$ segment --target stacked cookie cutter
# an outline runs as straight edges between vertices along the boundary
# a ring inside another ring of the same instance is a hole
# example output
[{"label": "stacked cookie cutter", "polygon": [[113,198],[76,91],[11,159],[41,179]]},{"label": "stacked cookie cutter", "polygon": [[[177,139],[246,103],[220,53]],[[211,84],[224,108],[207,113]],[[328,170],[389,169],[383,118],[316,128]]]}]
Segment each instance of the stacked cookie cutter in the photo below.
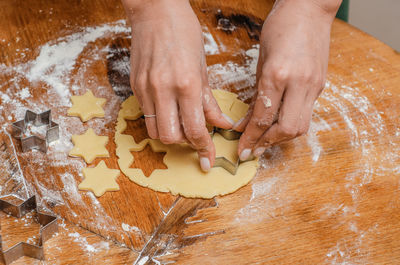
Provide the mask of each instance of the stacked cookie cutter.
[{"label": "stacked cookie cutter", "polygon": [[[218,156],[215,160],[214,167],[222,167],[233,175],[236,175],[237,170],[241,162],[245,162],[253,159],[253,157],[251,157],[247,160],[246,161],[242,161],[238,158],[236,162],[234,163],[226,158],[222,156]],[[237,140],[241,137],[241,133],[233,130],[228,130],[215,127],[214,127],[211,133],[211,134],[218,133],[222,136],[227,140]]]},{"label": "stacked cookie cutter", "polygon": [[[59,125],[51,120],[51,110],[46,111],[39,114],[29,110],[27,110],[24,119],[16,122],[12,123],[12,134],[15,138],[20,140],[21,142],[22,151],[25,152],[33,149],[37,149],[45,153],[47,152],[48,144],[54,141],[59,139]],[[42,126],[47,126],[45,139],[34,135],[28,137],[24,137],[27,127],[30,123],[37,127]]]},{"label": "stacked cookie cutter", "polygon": [[14,204],[6,201],[0,198],[0,209],[6,213],[12,215],[13,217],[20,218],[30,211],[35,210],[37,214],[36,217],[36,221],[41,225],[40,232],[39,241],[38,245],[35,245],[24,242],[20,242],[12,247],[5,251],[3,250],[1,234],[0,237],[0,259],[5,265],[9,265],[9,264],[23,256],[27,256],[33,258],[43,260],[44,258],[44,253],[43,244],[55,234],[58,230],[57,217],[39,212],[37,208],[37,203],[34,195],[27,200],[19,204]]}]

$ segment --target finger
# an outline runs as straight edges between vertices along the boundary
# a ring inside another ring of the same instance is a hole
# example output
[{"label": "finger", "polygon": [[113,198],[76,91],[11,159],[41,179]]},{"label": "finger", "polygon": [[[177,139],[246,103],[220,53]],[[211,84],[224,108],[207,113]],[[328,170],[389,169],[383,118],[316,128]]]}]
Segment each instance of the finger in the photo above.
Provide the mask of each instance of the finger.
[{"label": "finger", "polygon": [[148,134],[150,138],[154,139],[158,139],[159,137],[156,119],[156,116],[151,116],[151,115],[156,115],[155,107],[153,101],[148,95],[144,97],[143,106],[142,108],[145,115],[150,115],[150,116],[151,117],[145,117],[145,122]]},{"label": "finger", "polygon": [[[255,93],[255,94],[252,99],[247,114],[246,112],[246,116],[240,119],[234,124],[233,129],[234,130],[239,132],[243,132],[245,129],[252,116],[256,99],[258,93]],[[262,68],[264,60],[261,58],[263,58],[262,49],[260,49],[259,52],[259,58],[257,62],[256,72],[256,76],[257,84],[260,79],[260,77],[262,72]]]},{"label": "finger", "polygon": [[206,87],[203,91],[203,103],[202,101],[204,113],[207,123],[216,127],[226,129],[231,129],[234,123],[234,121],[227,115],[223,113],[217,103],[217,102],[212,94],[210,87]]},{"label": "finger", "polygon": [[185,141],[183,132],[181,126],[178,113],[178,108],[177,103],[175,99],[172,95],[166,95],[162,97],[156,97],[156,118],[158,131],[159,138],[162,143],[167,144],[171,144],[182,143]]},{"label": "finger", "polygon": [[234,130],[239,132],[243,132],[245,129],[247,125],[251,118],[252,114],[254,110],[255,100],[256,96],[255,94],[254,100],[250,103],[249,108],[245,116],[246,117],[244,117],[240,119],[234,124],[233,129]]},{"label": "finger", "polygon": [[198,152],[200,160],[200,165],[203,171],[209,171],[213,165],[215,158],[215,148],[207,129],[204,115],[204,111],[202,107],[202,102],[200,93],[190,93],[186,92],[180,95],[179,102],[179,109],[181,116],[183,126],[185,135],[188,140],[191,144]]},{"label": "finger", "polygon": [[[134,86],[132,88],[136,97],[137,97],[139,103],[141,107],[142,111],[146,115],[155,115],[155,107],[152,98],[149,94],[147,88],[148,84],[146,75],[138,74],[134,82]],[[158,133],[156,121],[154,117],[149,118],[145,116],[145,121],[148,134],[150,138],[154,139],[158,139]]]},{"label": "finger", "polygon": [[231,129],[234,123],[234,121],[227,115],[222,112],[218,104],[213,95],[209,86],[207,70],[207,65],[205,61],[205,56],[202,56],[202,83],[204,87],[203,90],[203,97],[202,101],[204,113],[207,123],[213,126],[225,129]]},{"label": "finger", "polygon": [[256,144],[254,154],[257,155],[261,155],[267,147],[285,141],[292,139],[303,134],[307,131],[310,122],[313,104],[306,101],[305,98],[305,93],[302,93],[302,88],[293,86],[287,90],[284,97],[282,106],[279,115],[279,120],[268,130],[263,135]]},{"label": "finger", "polygon": [[254,147],[258,141],[260,137],[264,134],[267,129],[269,129],[274,121],[274,118],[279,109],[282,96],[284,89],[282,88],[278,88],[271,83],[269,79],[261,78],[258,84],[258,93],[256,98],[253,112],[244,132],[240,138],[238,150],[240,159],[243,160],[247,160],[250,156]]}]

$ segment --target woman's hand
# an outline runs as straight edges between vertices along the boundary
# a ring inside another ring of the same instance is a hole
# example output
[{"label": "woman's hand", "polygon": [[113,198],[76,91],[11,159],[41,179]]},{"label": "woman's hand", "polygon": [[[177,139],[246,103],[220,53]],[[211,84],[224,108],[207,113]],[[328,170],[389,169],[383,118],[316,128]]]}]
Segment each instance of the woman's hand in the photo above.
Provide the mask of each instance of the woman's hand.
[{"label": "woman's hand", "polygon": [[241,137],[238,150],[241,161],[249,158],[251,154],[259,156],[271,145],[295,138],[306,133],[309,127],[314,103],[323,89],[328,63],[331,24],[341,1],[323,0],[316,1],[304,0],[282,0],[277,2],[264,24],[261,35],[260,52],[257,69],[257,94],[246,117],[235,125],[234,129],[244,132]]},{"label": "woman's hand", "polygon": [[159,139],[165,144],[171,144],[187,142],[198,151],[201,168],[207,172],[213,165],[215,158],[215,148],[206,127],[206,123],[223,128],[230,129],[234,122],[222,113],[212,94],[208,83],[202,33],[200,25],[188,1],[176,0],[143,1],[123,0],[125,8],[132,25],[131,60],[131,71],[130,80],[132,89],[137,97],[145,116],[146,125],[150,138]]}]

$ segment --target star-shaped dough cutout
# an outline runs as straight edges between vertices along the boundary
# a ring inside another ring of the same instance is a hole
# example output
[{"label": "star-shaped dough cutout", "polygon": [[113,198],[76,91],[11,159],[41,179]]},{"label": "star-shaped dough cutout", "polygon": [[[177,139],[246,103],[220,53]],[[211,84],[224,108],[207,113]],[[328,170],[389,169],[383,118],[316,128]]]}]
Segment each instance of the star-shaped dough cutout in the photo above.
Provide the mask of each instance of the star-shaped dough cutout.
[{"label": "star-shaped dough cutout", "polygon": [[[234,164],[236,164],[239,158],[237,152],[237,151],[239,140],[228,140],[218,133],[214,133],[213,137],[212,138],[215,146],[216,152],[216,157],[224,157],[228,160],[232,162]],[[229,142],[229,144],[226,143]]]},{"label": "star-shaped dough cutout", "polygon": [[72,141],[74,145],[73,149],[69,153],[70,156],[81,157],[89,164],[97,157],[109,157],[109,153],[105,146],[108,142],[108,136],[100,136],[96,135],[92,128],[89,128],[84,134],[80,135],[72,135]]},{"label": "star-shaped dough cutout", "polygon": [[84,95],[80,96],[71,96],[72,107],[67,112],[69,116],[78,116],[84,123],[94,117],[104,117],[105,113],[103,107],[106,102],[106,98],[98,98],[94,96],[92,92],[89,89]]},{"label": "star-shaped dough cutout", "polygon": [[102,196],[106,191],[119,191],[119,186],[116,181],[117,177],[120,175],[120,171],[117,169],[109,169],[106,165],[104,161],[101,161],[96,167],[92,168],[83,168],[82,172],[85,178],[79,185],[78,188],[81,190],[87,190],[91,191],[98,197]]}]

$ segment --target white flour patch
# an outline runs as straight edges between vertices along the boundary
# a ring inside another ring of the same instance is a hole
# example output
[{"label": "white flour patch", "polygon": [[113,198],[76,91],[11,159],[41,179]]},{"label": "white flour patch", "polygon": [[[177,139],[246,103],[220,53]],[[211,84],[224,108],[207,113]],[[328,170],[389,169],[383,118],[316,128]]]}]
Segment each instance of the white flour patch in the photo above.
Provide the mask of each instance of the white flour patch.
[{"label": "white flour patch", "polygon": [[320,97],[328,101],[327,111],[334,111],[338,112],[343,121],[350,136],[350,144],[354,149],[357,156],[353,161],[349,162],[354,169],[346,174],[343,188],[351,195],[352,201],[345,204],[336,205],[330,204],[325,204],[320,211],[329,215],[338,214],[347,222],[345,227],[351,232],[356,234],[357,239],[349,238],[341,238],[334,247],[329,250],[326,261],[330,264],[359,264],[367,262],[369,243],[364,243],[366,236],[377,233],[378,224],[365,231],[360,230],[357,222],[359,214],[357,209],[360,203],[363,199],[363,194],[362,190],[366,184],[373,182],[375,176],[384,176],[396,174],[400,176],[399,172],[394,171],[392,162],[399,161],[400,155],[397,143],[389,139],[390,148],[385,151],[383,156],[370,155],[380,152],[379,148],[388,144],[380,142],[387,138],[380,136],[388,132],[386,125],[380,113],[375,105],[371,103],[367,96],[362,92],[369,89],[373,90],[366,81],[363,88],[360,84],[344,84],[339,87],[327,81],[326,88]]},{"label": "white flour patch", "polygon": [[9,103],[11,102],[11,98],[8,96],[10,95],[4,94],[1,95],[2,104]]},{"label": "white flour patch", "polygon": [[28,98],[31,97],[31,94],[28,87],[26,87],[22,89],[17,92],[17,96],[21,99],[23,99],[23,100]]},{"label": "white flour patch", "polygon": [[66,173],[60,175],[60,178],[64,186],[62,192],[66,194],[65,195],[69,199],[67,200],[72,202],[74,206],[80,205],[83,207],[87,206],[86,205],[83,201],[83,199],[80,193],[79,192],[77,183],[74,177],[71,173],[66,172]]},{"label": "white flour patch", "polygon": [[69,233],[68,236],[72,238],[74,242],[78,243],[83,250],[90,254],[94,254],[104,250],[108,250],[110,246],[108,242],[104,241],[93,244],[89,244],[86,237],[83,236],[77,232],[73,232],[75,233]]},{"label": "white flour patch", "polygon": [[234,85],[234,87],[238,92],[239,96],[244,100],[248,99],[254,95],[255,90],[247,91],[241,91],[244,89],[254,87],[256,82],[256,69],[258,58],[259,45],[254,45],[253,48],[240,53],[246,57],[245,64],[240,64],[229,61],[225,64],[215,64],[207,67],[209,78],[210,86],[214,89],[221,89],[229,87]]},{"label": "white flour patch", "polygon": [[203,29],[204,47],[206,56],[207,55],[211,55],[218,54],[220,53],[220,47],[217,43],[212,35],[209,31],[207,27],[203,27],[202,29]]},{"label": "white flour patch", "polygon": [[[81,169],[87,166],[81,159],[72,158],[67,155],[73,146],[71,140],[72,134],[81,134],[89,127],[96,126],[95,130],[104,134],[112,130],[104,125],[111,120],[115,120],[120,102],[117,96],[111,97],[109,88],[99,87],[97,78],[101,79],[105,77],[94,77],[88,81],[84,74],[86,70],[98,61],[104,61],[107,55],[108,47],[87,47],[98,39],[107,38],[113,35],[122,35],[126,37],[130,36],[130,29],[123,20],[105,24],[95,27],[86,27],[77,32],[47,43],[39,48],[37,58],[27,62],[17,62],[12,66],[0,65],[0,69],[6,80],[12,84],[5,90],[0,91],[0,123],[2,129],[6,129],[10,123],[23,118],[26,110],[29,109],[38,113],[48,109],[52,109],[52,118],[60,127],[60,139],[50,144],[47,154],[39,152],[28,152],[19,154],[23,161],[28,161],[36,169],[35,174],[46,175],[47,177],[39,181],[33,176],[33,180],[37,189],[40,205],[45,209],[47,204],[57,208],[88,207],[81,196],[88,196],[92,199],[95,216],[92,220],[99,229],[113,232],[117,231],[116,226],[110,225],[112,221],[100,203],[88,193],[77,191],[77,180],[73,177],[80,175]],[[97,119],[84,124],[77,118],[66,116],[67,107],[70,106],[70,90],[79,93],[87,89],[92,89],[96,95],[108,95],[108,101],[105,106],[106,120]],[[45,171],[48,166],[66,169],[67,173],[56,175]],[[44,127],[30,127],[30,134],[45,134]],[[77,68],[77,63],[82,57],[87,58]],[[76,212],[70,211],[71,216],[78,218]],[[62,182],[62,190],[55,190]],[[36,93],[43,93],[43,97],[37,97]],[[33,86],[39,90],[30,90]],[[117,71],[128,71],[122,68]],[[2,110],[7,108],[7,114]],[[27,81],[32,83],[27,85]]]},{"label": "white flour patch", "polygon": [[286,189],[286,183],[288,175],[288,167],[278,173],[274,169],[281,163],[283,153],[279,146],[275,146],[265,151],[269,155],[269,159],[261,158],[260,161],[260,165],[263,169],[270,170],[270,176],[266,178],[259,178],[258,175],[252,180],[252,194],[246,206],[238,210],[234,217],[235,223],[258,223],[274,217],[280,214],[285,205],[289,204],[291,200],[284,192]]},{"label": "white flour patch", "polygon": [[352,222],[350,228],[351,231],[356,233],[357,235],[356,239],[353,239],[352,237],[340,239],[335,246],[329,249],[326,255],[326,263],[334,265],[341,264],[367,264],[371,263],[368,260],[370,248],[370,239],[368,239],[369,236],[376,233],[378,228],[377,224],[364,231],[360,231]]},{"label": "white flour patch", "polygon": [[312,159],[314,163],[318,161],[322,152],[323,152],[323,148],[318,138],[317,134],[321,131],[329,131],[331,130],[331,126],[317,114],[313,115],[318,119],[318,121],[312,120],[310,126],[309,130],[306,136],[306,139],[307,143],[311,149],[312,153]]},{"label": "white flour patch", "polygon": [[39,55],[35,60],[29,63],[27,77],[29,81],[33,82],[42,81],[49,85],[58,95],[61,103],[65,106],[69,106],[69,95],[70,97],[69,86],[70,81],[68,78],[75,65],[77,59],[87,45],[92,42],[104,36],[108,33],[112,33],[116,34],[130,31],[126,25],[124,20],[120,20],[112,25],[106,24],[96,27],[88,27],[82,32],[75,33],[60,39],[54,44],[47,43],[41,47]]},{"label": "white flour patch", "polygon": [[273,178],[269,178],[268,181],[266,181],[258,183],[254,183],[252,186],[252,195],[250,199],[250,201],[252,201],[256,199],[271,193],[274,187],[279,180],[279,178],[277,177],[271,177]]}]

